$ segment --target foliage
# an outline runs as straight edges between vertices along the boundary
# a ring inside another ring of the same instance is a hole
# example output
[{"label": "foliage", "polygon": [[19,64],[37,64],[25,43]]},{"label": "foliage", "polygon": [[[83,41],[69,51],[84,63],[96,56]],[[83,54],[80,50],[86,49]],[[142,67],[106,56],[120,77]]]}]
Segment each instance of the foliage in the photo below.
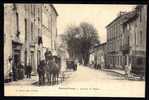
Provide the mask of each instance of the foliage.
[{"label": "foliage", "polygon": [[67,49],[69,54],[72,59],[76,59],[76,58],[80,60],[81,61],[83,61],[85,65],[88,63],[89,57],[89,53],[92,47],[95,46],[95,45],[100,43],[100,41],[98,39],[98,35],[97,31],[94,27],[94,26],[88,23],[84,22],[83,22],[78,26],[76,26],[72,25],[68,26],[65,32],[66,33],[62,35],[63,42],[67,44]]}]

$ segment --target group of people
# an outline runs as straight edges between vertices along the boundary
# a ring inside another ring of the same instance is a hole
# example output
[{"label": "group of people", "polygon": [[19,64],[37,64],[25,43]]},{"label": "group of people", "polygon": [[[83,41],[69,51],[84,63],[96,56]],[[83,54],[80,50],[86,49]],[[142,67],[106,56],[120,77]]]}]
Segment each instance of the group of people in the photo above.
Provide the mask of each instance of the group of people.
[{"label": "group of people", "polygon": [[68,60],[67,62],[66,60],[67,69],[73,69],[75,72],[77,69],[77,61],[75,60]]},{"label": "group of people", "polygon": [[92,62],[90,66],[93,68],[97,69],[101,69],[102,70],[104,66],[104,63],[98,64],[93,61]]},{"label": "group of people", "polygon": [[[40,61],[37,67],[37,71],[39,78],[39,85],[43,85],[46,81],[47,78],[47,81],[51,83],[51,82],[55,81],[53,82],[58,82],[58,76],[61,68],[60,61],[61,61],[60,57],[52,55],[51,51],[48,51],[48,49],[45,53],[45,59],[40,60]],[[13,81],[21,80],[25,78],[25,77],[29,79],[31,78],[32,68],[34,66],[31,66],[30,62],[29,65],[24,66],[20,61],[16,60],[15,61],[14,63],[13,61],[12,72],[11,74],[10,72],[10,76]]]},{"label": "group of people", "polygon": [[12,76],[13,81],[15,81],[20,80],[25,78],[25,74],[27,78],[31,78],[32,67],[33,66],[29,65],[25,67],[23,66],[24,65],[19,62],[15,62],[13,65],[12,70],[12,74],[9,75]]}]

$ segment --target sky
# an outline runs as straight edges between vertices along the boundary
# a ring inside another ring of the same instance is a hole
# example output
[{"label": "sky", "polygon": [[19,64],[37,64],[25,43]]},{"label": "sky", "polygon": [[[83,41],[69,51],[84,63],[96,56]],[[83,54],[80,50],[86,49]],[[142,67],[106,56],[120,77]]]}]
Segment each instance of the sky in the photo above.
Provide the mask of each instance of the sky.
[{"label": "sky", "polygon": [[100,43],[106,42],[107,37],[106,34],[106,29],[105,27],[116,18],[120,11],[132,11],[130,10],[134,9],[135,5],[114,5],[110,4],[106,5],[102,4],[69,4],[54,4],[55,7],[57,11],[59,16],[58,15],[57,22],[58,34],[63,34],[67,27],[67,26],[72,24],[74,25],[78,25],[82,22],[87,22],[91,24],[97,29],[99,37],[99,40],[102,42]]}]

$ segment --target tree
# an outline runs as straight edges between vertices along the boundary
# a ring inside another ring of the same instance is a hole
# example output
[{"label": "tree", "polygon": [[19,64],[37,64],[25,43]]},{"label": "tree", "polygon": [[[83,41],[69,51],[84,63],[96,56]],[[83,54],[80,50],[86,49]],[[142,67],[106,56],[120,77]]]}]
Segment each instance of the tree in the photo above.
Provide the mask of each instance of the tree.
[{"label": "tree", "polygon": [[85,65],[88,64],[89,58],[90,53],[89,53],[91,48],[94,47],[95,44],[100,43],[98,39],[98,35],[97,30],[93,27],[94,26],[88,23],[84,22],[80,24],[80,28],[81,30],[80,34],[82,35],[81,40],[82,47],[81,45],[82,48],[81,49],[82,52],[81,52],[83,55],[84,63]]},{"label": "tree", "polygon": [[89,53],[91,49],[94,45],[98,43],[99,45],[100,41],[98,39],[98,35],[97,31],[94,27],[94,26],[88,23],[84,22],[83,22],[78,26],[70,25],[72,26],[67,27],[67,31],[66,29],[64,36],[63,34],[63,39],[67,45],[68,51],[70,56],[74,59],[76,59],[76,58],[81,60],[82,62],[82,59],[85,65],[88,64],[89,58],[90,53]]}]

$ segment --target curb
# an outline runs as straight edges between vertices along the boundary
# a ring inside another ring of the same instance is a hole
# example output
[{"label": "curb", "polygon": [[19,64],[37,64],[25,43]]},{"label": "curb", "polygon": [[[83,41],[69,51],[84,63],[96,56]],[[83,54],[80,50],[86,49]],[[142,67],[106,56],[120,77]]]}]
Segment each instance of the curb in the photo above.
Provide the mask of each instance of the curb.
[{"label": "curb", "polygon": [[[125,74],[123,74],[119,72],[111,70],[105,69],[103,69],[103,71],[110,72],[112,72],[120,75],[124,77],[125,77]],[[125,79],[135,81],[143,81],[139,79],[141,78],[137,77],[130,77]],[[144,80],[144,79],[143,78],[143,80]]]},{"label": "curb", "polygon": [[122,76],[125,76],[125,74],[115,71],[106,69],[102,69],[104,70],[102,71],[111,72],[118,74]]}]

